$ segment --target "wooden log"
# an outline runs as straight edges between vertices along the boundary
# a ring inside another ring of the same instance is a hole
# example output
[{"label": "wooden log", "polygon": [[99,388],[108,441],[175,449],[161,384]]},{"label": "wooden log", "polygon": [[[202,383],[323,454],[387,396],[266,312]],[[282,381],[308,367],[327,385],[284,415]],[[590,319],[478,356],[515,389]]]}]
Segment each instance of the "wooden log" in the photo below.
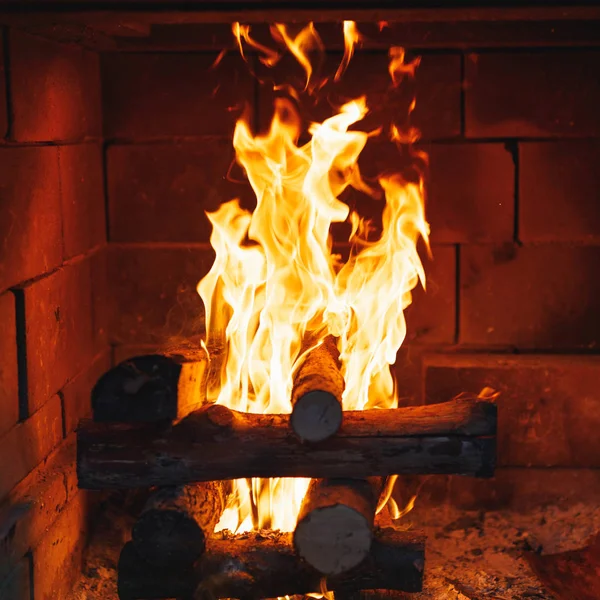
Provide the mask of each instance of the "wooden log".
[{"label": "wooden log", "polygon": [[226,482],[206,482],[159,489],[150,496],[141,514],[132,529],[132,542],[140,556],[150,564],[163,567],[185,566],[193,563],[204,552],[207,537],[212,534],[224,510],[229,486]]},{"label": "wooden log", "polygon": [[[152,567],[141,559],[131,543],[126,544],[121,553],[118,569],[118,590],[121,600],[172,598],[241,598],[249,600],[319,592],[323,575],[296,556],[290,534],[278,532],[264,531],[238,535],[222,532],[207,540],[207,550],[195,565],[178,570]],[[424,562],[424,537],[418,533],[385,529],[379,531],[368,555],[362,563],[349,572],[327,578],[328,590],[343,592],[367,589],[385,589],[415,592],[422,590]]]},{"label": "wooden log", "polygon": [[444,404],[404,408],[347,412],[342,426],[337,435],[314,446],[303,444],[289,429],[289,415],[266,415],[239,413],[218,405],[205,406],[174,425],[160,424],[109,424],[82,420],[77,432],[78,446],[77,467],[80,487],[86,489],[145,487],[248,477],[309,477],[313,478],[386,476],[393,474],[461,474],[485,477],[493,475],[495,459],[496,408],[494,404],[475,400],[456,400]]},{"label": "wooden log", "polygon": [[366,479],[330,479],[312,480],[302,504],[293,538],[298,555],[320,572],[326,575],[338,574],[349,570],[361,563],[369,553],[374,536],[373,532],[375,513],[385,479],[379,476]]},{"label": "wooden log", "polygon": [[98,381],[92,391],[91,399],[94,420],[100,422],[152,422],[179,419],[200,406],[205,396],[204,389],[208,360],[205,352],[201,349],[196,352],[175,353],[168,355],[159,354],[138,356],[125,361],[105,373]]},{"label": "wooden log", "polygon": [[343,416],[342,409],[342,396],[344,389],[344,380],[340,370],[339,352],[337,348],[335,338],[328,334],[321,344],[308,353],[294,376],[291,400],[293,409],[290,421],[291,427],[300,439],[315,442],[324,440],[334,435],[340,428]]}]

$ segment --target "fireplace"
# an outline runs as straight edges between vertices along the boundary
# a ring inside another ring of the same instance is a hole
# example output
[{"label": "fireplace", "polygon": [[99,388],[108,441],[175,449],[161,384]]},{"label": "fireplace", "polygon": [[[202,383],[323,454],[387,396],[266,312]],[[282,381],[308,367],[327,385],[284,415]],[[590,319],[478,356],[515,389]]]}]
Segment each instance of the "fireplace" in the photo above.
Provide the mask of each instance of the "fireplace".
[{"label": "fireplace", "polygon": [[[405,64],[420,56],[420,64],[383,118],[410,119],[421,135],[410,152],[399,153],[393,142],[369,143],[359,164],[369,182],[392,165],[412,177],[420,151],[428,154],[417,170],[424,176],[432,258],[421,240],[418,247],[427,280],[427,292],[417,286],[406,312],[407,332],[393,368],[400,409],[428,411],[433,404],[484,392],[497,405],[497,463],[493,479],[452,474],[403,474],[391,494],[404,516],[393,523],[417,549],[422,542],[415,532],[424,528],[428,538],[424,591],[414,598],[547,597],[557,588],[539,580],[520,555],[580,548],[598,528],[600,403],[595,386],[599,368],[596,270],[600,263],[597,159],[600,153],[599,128],[600,10],[590,4],[546,7],[534,1],[484,8],[456,1],[451,8],[411,3],[400,9],[390,2],[260,3],[191,3],[175,7],[163,2],[81,2],[5,4],[0,8],[0,333],[0,599],[116,598],[116,562],[147,499],[147,490],[88,491],[77,481],[76,430],[80,420],[92,417],[92,388],[120,364],[140,355],[166,356],[181,369],[181,348],[197,347],[206,334],[203,303],[195,288],[214,262],[208,213],[236,196],[244,207],[255,202],[243,169],[234,161],[233,130],[243,112],[254,130],[267,132],[276,94],[258,81],[288,75],[302,82],[303,72],[288,54],[271,71],[260,62],[260,51],[247,45],[245,62],[232,35],[232,22],[251,24],[252,38],[265,45],[272,41],[268,23],[314,23],[324,46],[324,69],[338,66],[345,52],[341,21],[354,20],[362,38],[331,103],[365,93],[370,106],[383,106],[389,84],[389,47],[406,48]],[[349,226],[334,226],[335,249],[344,255]],[[374,202],[347,199],[364,216],[377,218]],[[321,121],[330,115],[328,102],[314,102],[312,118]]]}]

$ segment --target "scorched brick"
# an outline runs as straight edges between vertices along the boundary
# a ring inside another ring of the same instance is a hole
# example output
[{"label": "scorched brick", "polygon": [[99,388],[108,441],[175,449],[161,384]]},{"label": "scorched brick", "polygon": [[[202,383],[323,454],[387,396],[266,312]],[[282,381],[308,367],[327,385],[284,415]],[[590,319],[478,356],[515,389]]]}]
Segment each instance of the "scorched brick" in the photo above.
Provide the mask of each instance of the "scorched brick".
[{"label": "scorched brick", "polygon": [[244,103],[252,100],[254,85],[246,64],[236,53],[228,53],[216,68],[211,68],[218,54],[126,54],[108,53],[102,57],[102,73],[104,108],[104,132],[107,137],[145,139],[159,136],[232,135],[236,115],[240,114]]},{"label": "scorched brick", "polygon": [[596,140],[563,140],[557,141],[523,143],[519,144],[519,159],[520,169],[519,238],[524,242],[567,242],[598,243],[600,239],[600,172],[597,167],[600,162],[600,142]]},{"label": "scorched brick", "polygon": [[466,56],[465,108],[466,132],[467,137],[541,137],[588,136],[600,133],[600,81],[598,74],[600,63],[600,51],[572,51],[566,50],[559,52],[512,52],[481,54],[470,54]]},{"label": "scorched brick", "polygon": [[600,248],[555,244],[522,247],[508,244],[501,246],[471,245],[462,247],[460,253],[460,330],[459,341],[464,344],[482,346],[508,346],[526,349],[579,348],[595,348],[600,342],[600,321],[597,317],[600,307],[600,286],[597,275],[600,264]]}]

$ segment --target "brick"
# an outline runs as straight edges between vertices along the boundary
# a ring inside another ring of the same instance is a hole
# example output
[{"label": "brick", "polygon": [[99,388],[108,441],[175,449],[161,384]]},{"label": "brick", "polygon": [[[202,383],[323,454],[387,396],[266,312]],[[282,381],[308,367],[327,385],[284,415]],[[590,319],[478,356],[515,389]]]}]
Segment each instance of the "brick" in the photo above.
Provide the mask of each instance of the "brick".
[{"label": "brick", "polygon": [[126,242],[208,242],[212,230],[204,211],[215,211],[222,202],[238,197],[245,199],[245,205],[251,206],[249,201],[253,194],[239,166],[235,178],[243,183],[235,184],[228,180],[230,169],[235,163],[231,141],[221,140],[205,140],[191,143],[110,146],[107,156],[111,241]]},{"label": "brick", "polygon": [[159,136],[231,135],[236,116],[243,103],[252,100],[254,84],[246,65],[240,57],[234,53],[227,54],[216,69],[210,68],[218,54],[128,54],[108,53],[102,56],[102,73],[104,108],[104,133],[109,137],[145,139]]},{"label": "brick", "polygon": [[[426,192],[426,217],[431,227],[431,239],[432,243],[500,242],[513,240],[514,234],[514,165],[511,155],[502,144],[448,144],[440,143],[419,145],[418,149],[426,152],[429,158],[429,168],[421,158],[399,153],[396,144],[372,141],[367,144],[359,160],[360,172],[367,181],[375,181],[381,173],[399,172],[408,180],[415,180],[418,173],[423,173]],[[346,201],[363,216],[380,223],[384,203],[353,191]]]},{"label": "brick", "polygon": [[34,411],[71,378],[85,368],[95,353],[92,314],[92,299],[90,265],[89,259],[66,266],[25,288],[25,308],[28,385],[28,399],[30,411]]},{"label": "brick", "polygon": [[100,91],[99,61],[98,55],[75,46],[62,45],[15,30],[10,31],[11,86],[13,117],[13,138],[19,141],[73,140],[89,136],[99,136],[101,131]]},{"label": "brick", "polygon": [[524,246],[482,246],[474,245],[461,248],[461,276],[459,341],[464,344],[510,346],[527,349],[596,347],[600,341],[600,323],[596,317],[600,308],[600,285],[597,274],[600,263],[600,248],[559,245]]},{"label": "brick", "polygon": [[0,436],[17,423],[19,416],[18,380],[16,337],[15,303],[14,295],[7,293],[0,296]]},{"label": "brick", "polygon": [[456,476],[450,477],[448,503],[464,510],[510,510],[516,512],[528,512],[538,507],[551,505],[561,508],[571,508],[576,504],[596,503],[600,492],[600,469],[540,468],[499,468],[492,479],[481,480]]},{"label": "brick", "polygon": [[109,246],[104,246],[98,251],[93,253],[90,258],[90,262],[92,283],[92,315],[94,347],[95,352],[99,353],[109,345],[109,327],[110,315],[111,293],[108,282],[108,266]]},{"label": "brick", "polygon": [[33,551],[34,581],[36,600],[54,600],[58,598],[67,598],[77,580],[80,576],[82,565],[82,557],[88,529],[87,518],[87,496],[83,490],[78,495],[72,499],[37,546]]},{"label": "brick", "polygon": [[60,264],[62,256],[61,212],[57,149],[52,147],[37,147],[23,148],[5,147],[0,149],[0,290],[44,273]]},{"label": "brick", "polygon": [[18,424],[0,438],[0,502],[5,498],[14,486],[31,472],[58,444],[62,438],[62,427],[61,404],[59,396],[53,396],[48,402],[26,420]]},{"label": "brick", "polygon": [[[406,122],[411,102],[416,96],[416,107],[410,122],[420,129],[424,139],[434,139],[454,137],[460,134],[460,115],[461,75],[460,56],[447,54],[423,56],[414,80],[407,79],[395,90],[391,90],[391,80],[388,70],[389,58],[387,52],[358,52],[353,58],[347,70],[339,83],[333,83],[333,76],[343,55],[334,53],[328,55],[321,71],[323,76],[330,75],[330,80],[320,93],[318,101],[302,101],[301,110],[306,125],[314,120],[320,122],[334,114],[335,109],[350,99],[366,96],[369,113],[360,124],[360,129],[369,131],[383,125],[388,130],[392,121],[402,127]],[[268,83],[260,89],[260,122],[263,129],[270,120],[273,103],[272,81],[277,84],[288,83],[301,90],[305,82],[304,72],[293,58],[283,59],[274,69],[261,69],[259,73]]]},{"label": "brick", "polygon": [[4,65],[4,31],[0,30],[0,139],[5,137],[7,135],[8,127],[7,95],[6,82],[6,77]]},{"label": "brick", "polygon": [[91,417],[91,391],[98,380],[106,371],[110,369],[111,363],[110,351],[108,349],[95,359],[89,367],[79,374],[66,384],[62,391],[64,409],[65,431],[68,433],[74,430],[77,426],[80,419]]},{"label": "brick", "polygon": [[508,510],[519,513],[526,513],[544,506],[555,506],[562,509],[569,509],[578,503],[587,504],[596,503],[600,492],[600,469],[550,468],[519,468],[501,467],[496,469],[494,477],[489,479],[482,479],[460,476],[431,475],[427,476],[400,476],[394,491],[394,498],[401,507],[405,505],[413,494],[417,495],[415,507],[405,519],[410,523],[419,523],[431,508],[438,508],[445,505],[468,511]]},{"label": "brick", "polygon": [[514,230],[514,166],[511,155],[502,144],[460,144],[456,145],[432,145],[424,148],[429,154],[430,166],[427,182],[427,216],[431,226],[431,238],[434,243],[498,242],[513,240]]},{"label": "brick", "polygon": [[76,479],[76,461],[74,439],[69,443],[63,443],[41,464],[14,488],[4,503],[0,505],[0,579],[4,578],[26,552],[37,545],[42,536],[67,504],[68,496],[65,482]]},{"label": "brick", "polygon": [[108,269],[110,289],[113,297],[110,307],[110,322],[109,329],[112,343],[144,343],[157,345],[174,342],[177,338],[202,333],[204,329],[204,310],[196,289],[197,283],[208,271],[214,259],[212,251],[200,248],[188,247],[137,247],[115,246],[110,248]]},{"label": "brick", "polygon": [[597,201],[600,191],[600,174],[596,166],[600,160],[600,142],[593,140],[564,141],[537,143],[522,143],[519,147],[520,180],[519,225],[519,239],[525,242],[540,242],[571,241],[596,244],[600,239],[600,208]]},{"label": "brick", "polygon": [[31,600],[30,577],[30,559],[26,557],[21,560],[9,575],[6,580],[0,582],[0,597],[4,600]]},{"label": "brick", "polygon": [[79,144],[59,147],[59,157],[63,219],[64,253],[66,259],[82,254],[106,241],[106,230],[102,148],[97,144]]},{"label": "brick", "polygon": [[433,260],[429,260],[425,252],[421,252],[426,275],[426,292],[419,284],[413,292],[413,303],[406,309],[407,333],[406,342],[412,342],[441,344],[454,342],[456,325],[455,303],[456,299],[456,252],[454,247],[442,246],[432,246]]},{"label": "brick", "polygon": [[469,54],[466,58],[465,73],[466,80],[465,103],[466,135],[470,137],[529,137],[590,136],[600,133],[600,114],[596,108],[600,103],[600,81],[597,76],[600,63],[600,51],[565,51],[558,52]]},{"label": "brick", "polygon": [[485,387],[490,387],[501,393],[498,399],[498,462],[499,466],[524,467],[600,467],[600,439],[595,433],[600,425],[600,402],[596,393],[596,382],[600,359],[592,356],[577,356],[468,354],[464,355],[435,355],[424,359],[425,377],[425,401],[433,403],[449,399],[463,392],[477,393]]}]

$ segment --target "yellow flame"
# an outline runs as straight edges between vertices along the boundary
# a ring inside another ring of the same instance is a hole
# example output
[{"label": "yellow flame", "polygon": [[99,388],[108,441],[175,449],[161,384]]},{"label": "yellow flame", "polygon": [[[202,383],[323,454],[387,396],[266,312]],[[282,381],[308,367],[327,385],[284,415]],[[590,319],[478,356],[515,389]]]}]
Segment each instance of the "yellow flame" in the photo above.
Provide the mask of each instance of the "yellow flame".
[{"label": "yellow flame", "polygon": [[355,46],[363,40],[362,36],[358,30],[355,21],[343,21],[344,45],[344,54],[341,62],[335,74],[334,79],[335,81],[339,81],[349,64],[354,53]]},{"label": "yellow flame", "polygon": [[[207,347],[226,347],[219,379],[208,388],[208,399],[241,411],[267,413],[291,413],[292,375],[304,359],[303,343],[309,335],[316,345],[328,334],[336,336],[346,385],[343,400],[344,409],[398,406],[390,368],[407,331],[403,311],[411,302],[411,291],[420,280],[424,286],[425,276],[416,247],[419,237],[427,243],[429,228],[425,219],[423,184],[406,182],[398,174],[379,178],[379,191],[385,200],[380,236],[370,241],[371,227],[339,199],[346,187],[376,194],[361,178],[358,159],[371,134],[353,128],[368,111],[364,97],[348,102],[332,117],[309,126],[310,142],[297,144],[304,128],[291,100],[278,98],[268,134],[254,135],[245,119],[237,121],[233,139],[237,162],[243,167],[256,197],[256,207],[251,212],[241,207],[238,200],[228,201],[207,216],[213,226],[210,241],[216,255],[212,268],[197,286],[205,307],[207,328]],[[292,531],[309,479],[237,480],[226,510],[217,528],[241,532],[257,527]],[[321,43],[312,24],[293,37],[284,25],[273,25],[274,31],[305,68],[308,87],[312,72],[308,51]],[[345,262],[333,251],[330,226],[348,220],[353,224],[352,247]],[[238,42],[250,39],[248,30],[237,28]]]}]

